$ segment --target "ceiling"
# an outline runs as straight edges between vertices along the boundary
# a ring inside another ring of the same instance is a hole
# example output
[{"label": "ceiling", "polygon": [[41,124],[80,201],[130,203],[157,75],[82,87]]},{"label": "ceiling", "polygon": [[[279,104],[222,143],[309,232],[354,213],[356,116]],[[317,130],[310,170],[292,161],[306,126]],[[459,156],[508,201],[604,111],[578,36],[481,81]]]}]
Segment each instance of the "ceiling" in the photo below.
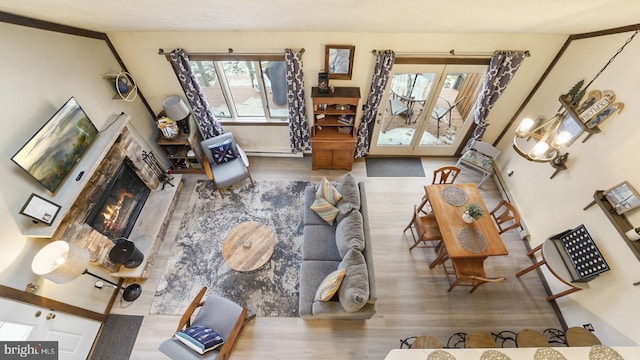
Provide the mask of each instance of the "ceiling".
[{"label": "ceiling", "polygon": [[0,0],[0,11],[101,32],[138,31],[263,31],[308,32],[447,33],[519,33],[574,34],[601,30],[640,23],[640,3],[636,0],[426,0],[275,0],[107,0],[100,1],[58,0]]}]

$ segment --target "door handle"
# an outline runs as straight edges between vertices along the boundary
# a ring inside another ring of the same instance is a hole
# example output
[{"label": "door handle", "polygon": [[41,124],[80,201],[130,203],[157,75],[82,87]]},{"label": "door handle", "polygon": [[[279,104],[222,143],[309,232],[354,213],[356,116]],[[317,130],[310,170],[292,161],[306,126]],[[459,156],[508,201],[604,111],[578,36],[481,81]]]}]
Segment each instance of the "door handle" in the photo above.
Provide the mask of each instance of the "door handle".
[{"label": "door handle", "polygon": [[49,320],[53,319],[57,316],[56,315],[52,313],[48,313],[50,314],[47,314],[46,319]]}]

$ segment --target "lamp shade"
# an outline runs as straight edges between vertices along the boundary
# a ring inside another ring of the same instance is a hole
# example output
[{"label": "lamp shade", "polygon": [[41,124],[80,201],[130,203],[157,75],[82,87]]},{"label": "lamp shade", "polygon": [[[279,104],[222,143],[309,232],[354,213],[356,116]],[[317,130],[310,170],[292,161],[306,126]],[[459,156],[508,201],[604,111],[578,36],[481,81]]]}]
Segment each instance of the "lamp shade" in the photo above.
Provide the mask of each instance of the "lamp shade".
[{"label": "lamp shade", "polygon": [[181,97],[175,95],[167,97],[163,100],[162,105],[166,115],[170,119],[176,121],[180,121],[186,118],[190,113],[189,109]]},{"label": "lamp shade", "polygon": [[62,240],[58,240],[48,244],[41,249],[35,256],[32,262],[32,271],[36,274],[56,283],[61,284],[68,282],[83,274],[86,269],[90,259],[90,254],[87,250]]}]

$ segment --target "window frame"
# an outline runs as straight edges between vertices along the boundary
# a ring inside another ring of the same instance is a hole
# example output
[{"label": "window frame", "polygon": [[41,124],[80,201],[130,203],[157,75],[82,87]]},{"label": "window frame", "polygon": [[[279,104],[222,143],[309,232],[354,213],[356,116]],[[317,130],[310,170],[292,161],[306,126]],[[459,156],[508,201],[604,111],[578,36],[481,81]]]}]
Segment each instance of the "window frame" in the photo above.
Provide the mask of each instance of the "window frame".
[{"label": "window frame", "polygon": [[233,125],[276,125],[289,123],[289,117],[271,117],[269,113],[268,101],[262,66],[256,66],[256,72],[260,90],[259,92],[264,116],[252,117],[239,117],[237,114],[234,99],[220,62],[227,61],[250,61],[259,64],[263,61],[285,61],[285,54],[193,54],[189,54],[189,61],[210,61],[212,62],[220,80],[220,84],[223,95],[231,114],[230,118],[218,118],[219,123]]}]

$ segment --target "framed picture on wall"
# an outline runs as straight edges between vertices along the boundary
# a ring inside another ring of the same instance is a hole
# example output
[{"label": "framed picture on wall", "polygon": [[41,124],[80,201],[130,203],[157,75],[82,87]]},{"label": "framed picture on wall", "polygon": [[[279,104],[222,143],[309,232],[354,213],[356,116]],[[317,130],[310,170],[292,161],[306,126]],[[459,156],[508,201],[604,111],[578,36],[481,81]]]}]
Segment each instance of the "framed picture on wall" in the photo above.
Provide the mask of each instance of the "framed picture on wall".
[{"label": "framed picture on wall", "polygon": [[325,45],[325,71],[328,73],[329,79],[337,79],[350,80],[352,77],[352,72],[355,46],[343,45]]},{"label": "framed picture on wall", "polygon": [[20,211],[20,214],[24,215],[33,219],[34,222],[39,223],[43,223],[47,225],[51,225],[56,217],[61,207],[56,204],[37,195],[32,193]]}]

